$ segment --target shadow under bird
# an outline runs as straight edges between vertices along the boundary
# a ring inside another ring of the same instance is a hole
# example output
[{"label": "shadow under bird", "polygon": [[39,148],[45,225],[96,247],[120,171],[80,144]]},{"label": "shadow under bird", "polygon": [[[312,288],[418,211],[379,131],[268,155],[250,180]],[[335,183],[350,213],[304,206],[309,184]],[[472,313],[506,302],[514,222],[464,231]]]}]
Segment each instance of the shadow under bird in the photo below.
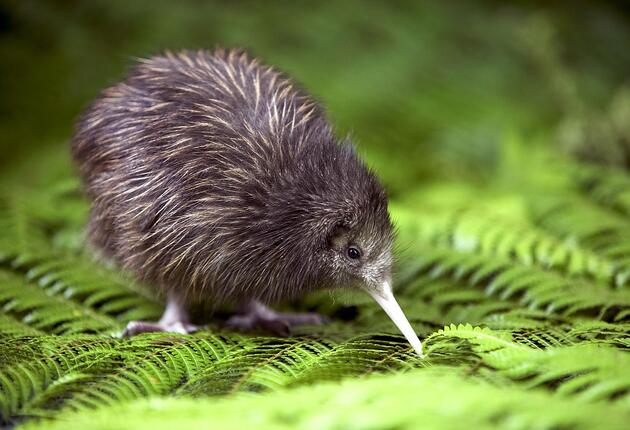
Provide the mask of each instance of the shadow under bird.
[{"label": "shadow under bird", "polygon": [[386,194],[377,177],[365,166],[347,140],[338,141],[321,107],[282,73],[241,51],[218,49],[214,51],[182,51],[140,60],[123,81],[105,90],[85,111],[77,125],[71,149],[92,205],[87,231],[90,244],[99,254],[160,289],[167,299],[166,311],[158,322],[131,321],[125,330],[126,336],[149,331],[191,332],[198,328],[189,321],[188,309],[192,303],[232,303],[239,311],[227,320],[227,325],[244,329],[260,328],[286,334],[292,325],[321,323],[325,319],[314,313],[291,314],[273,311],[266,305],[319,289],[349,287],[365,290],[382,307],[420,356],[422,345],[392,294],[391,281],[393,227],[388,214]]}]

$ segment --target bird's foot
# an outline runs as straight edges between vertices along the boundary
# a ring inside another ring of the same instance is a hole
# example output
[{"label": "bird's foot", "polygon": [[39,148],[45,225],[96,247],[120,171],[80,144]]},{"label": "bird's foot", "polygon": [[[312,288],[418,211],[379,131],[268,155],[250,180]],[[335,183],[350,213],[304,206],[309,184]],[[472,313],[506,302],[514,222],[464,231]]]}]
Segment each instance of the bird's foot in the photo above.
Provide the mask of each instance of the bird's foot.
[{"label": "bird's foot", "polygon": [[241,313],[231,316],[226,322],[226,326],[246,331],[250,331],[259,328],[281,336],[289,336],[291,333],[291,327],[302,325],[319,325],[328,322],[330,318],[314,313],[289,313],[277,312],[258,302],[253,302],[244,307]]},{"label": "bird's foot", "polygon": [[164,321],[155,322],[137,321],[130,321],[127,325],[122,334],[123,337],[130,337],[141,333],[154,332],[169,332],[183,334],[193,333],[201,328],[200,326],[177,320],[179,321],[162,322]]}]

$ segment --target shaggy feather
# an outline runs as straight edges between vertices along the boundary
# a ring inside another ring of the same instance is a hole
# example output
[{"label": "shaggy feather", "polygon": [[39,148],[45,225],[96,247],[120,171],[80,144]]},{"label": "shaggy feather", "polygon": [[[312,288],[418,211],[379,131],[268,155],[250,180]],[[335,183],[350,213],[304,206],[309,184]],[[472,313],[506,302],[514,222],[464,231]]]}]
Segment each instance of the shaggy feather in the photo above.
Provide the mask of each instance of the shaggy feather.
[{"label": "shaggy feather", "polygon": [[240,301],[254,299],[271,302],[294,297],[308,290],[352,284],[354,280],[333,263],[330,253],[331,238],[340,233],[364,242],[378,263],[370,265],[371,277],[387,276],[391,265],[392,228],[387,211],[386,194],[375,176],[360,161],[349,143],[338,143],[321,107],[283,74],[240,51],[209,51],[169,53],[138,62],[124,81],[108,89],[88,108],[78,123],[72,150],[93,205],[87,233],[93,246],[138,277],[190,301]]}]

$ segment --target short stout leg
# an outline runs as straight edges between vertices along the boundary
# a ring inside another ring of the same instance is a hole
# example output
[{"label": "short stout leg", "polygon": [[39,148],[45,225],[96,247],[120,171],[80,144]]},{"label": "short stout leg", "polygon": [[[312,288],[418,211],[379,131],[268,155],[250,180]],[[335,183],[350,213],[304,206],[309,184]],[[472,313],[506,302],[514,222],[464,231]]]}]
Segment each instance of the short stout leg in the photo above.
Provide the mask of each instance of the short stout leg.
[{"label": "short stout leg", "polygon": [[258,328],[268,331],[277,335],[286,336],[291,335],[291,327],[301,325],[317,325],[325,323],[329,321],[327,317],[314,313],[290,313],[276,312],[265,305],[257,301],[251,301],[242,307],[238,313],[230,317],[226,322],[227,326],[245,331],[249,331]]},{"label": "short stout leg", "polygon": [[199,326],[194,325],[189,322],[188,312],[185,305],[170,293],[167,298],[166,308],[162,316],[158,322],[130,321],[123,332],[122,336],[133,336],[140,333],[153,332],[171,332],[183,334],[191,333],[198,330]]}]

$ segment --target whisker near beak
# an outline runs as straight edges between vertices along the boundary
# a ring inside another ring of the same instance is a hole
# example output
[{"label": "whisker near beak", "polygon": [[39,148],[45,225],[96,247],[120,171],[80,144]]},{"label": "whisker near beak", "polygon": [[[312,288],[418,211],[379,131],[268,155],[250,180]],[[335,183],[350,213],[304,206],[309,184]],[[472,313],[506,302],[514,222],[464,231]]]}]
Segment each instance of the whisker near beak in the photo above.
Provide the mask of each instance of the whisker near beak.
[{"label": "whisker near beak", "polygon": [[396,300],[393,294],[389,282],[385,281],[376,289],[368,289],[369,293],[373,298],[382,308],[406,338],[413,348],[421,358],[424,358],[421,341],[420,341]]}]

